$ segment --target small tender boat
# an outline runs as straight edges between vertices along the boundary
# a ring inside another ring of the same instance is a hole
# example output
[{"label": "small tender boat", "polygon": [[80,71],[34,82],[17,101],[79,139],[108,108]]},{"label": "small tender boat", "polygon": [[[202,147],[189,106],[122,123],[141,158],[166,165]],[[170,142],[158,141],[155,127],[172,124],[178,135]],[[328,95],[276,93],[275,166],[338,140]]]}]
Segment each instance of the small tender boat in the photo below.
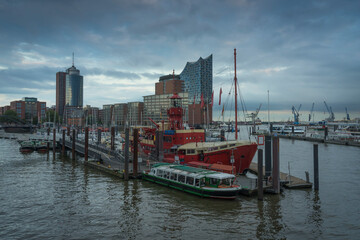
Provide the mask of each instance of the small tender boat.
[{"label": "small tender boat", "polygon": [[44,153],[48,152],[47,143],[48,142],[42,141],[37,141],[35,144],[36,150],[37,152]]},{"label": "small tender boat", "polygon": [[30,141],[24,141],[20,142],[20,146],[21,145],[19,149],[21,151],[19,152],[26,153],[30,153],[34,151],[35,147],[35,145],[33,141],[29,140]]},{"label": "small tender boat", "polygon": [[151,169],[143,172],[143,179],[160,184],[203,197],[227,199],[235,199],[242,187],[233,184],[235,180],[235,175],[213,171],[206,169],[192,167],[181,165],[165,163],[159,163],[152,166]]}]

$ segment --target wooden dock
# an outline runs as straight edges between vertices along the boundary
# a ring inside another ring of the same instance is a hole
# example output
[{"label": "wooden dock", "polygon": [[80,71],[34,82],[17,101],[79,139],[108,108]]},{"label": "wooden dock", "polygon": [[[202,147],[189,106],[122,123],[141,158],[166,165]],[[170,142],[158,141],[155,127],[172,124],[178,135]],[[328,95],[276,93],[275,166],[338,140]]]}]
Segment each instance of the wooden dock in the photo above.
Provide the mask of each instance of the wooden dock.
[{"label": "wooden dock", "polygon": [[[284,173],[280,172],[280,179],[281,185],[285,187],[286,188],[293,189],[297,189],[312,188],[312,183],[291,175]],[[252,162],[250,165],[250,171],[257,175],[258,171],[258,167],[257,163]],[[269,184],[269,182],[267,180],[264,185],[266,188]],[[265,177],[265,168],[263,168],[263,174]]]}]

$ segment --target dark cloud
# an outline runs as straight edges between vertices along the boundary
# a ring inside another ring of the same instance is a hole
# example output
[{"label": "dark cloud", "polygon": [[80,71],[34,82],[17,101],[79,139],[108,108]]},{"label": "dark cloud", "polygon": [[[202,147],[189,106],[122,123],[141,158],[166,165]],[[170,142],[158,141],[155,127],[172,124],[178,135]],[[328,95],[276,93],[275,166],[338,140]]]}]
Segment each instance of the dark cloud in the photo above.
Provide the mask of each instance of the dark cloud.
[{"label": "dark cloud", "polygon": [[[76,65],[84,76],[99,75],[110,78],[131,80],[135,84],[146,78],[149,86],[158,80],[160,75],[172,73],[173,68],[179,74],[188,61],[195,61],[199,58],[214,54],[214,86],[216,93],[220,86],[230,88],[233,75],[233,49],[237,47],[238,76],[245,99],[248,103],[247,108],[255,110],[261,101],[266,101],[267,89],[271,92],[273,106],[277,109],[289,109],[293,105],[303,104],[309,106],[314,102],[321,103],[325,97],[338,110],[346,105],[359,110],[360,71],[358,65],[360,61],[360,1],[291,1],[285,0],[253,1],[248,0],[204,1],[185,0],[181,1],[149,0],[136,1],[114,0],[97,1],[93,0],[65,1],[10,1],[0,0],[0,93],[12,91],[18,86],[26,88],[52,89],[51,81],[55,82],[55,73],[71,65],[71,52],[76,52]],[[24,61],[30,62],[25,67]],[[32,63],[37,61],[41,66]],[[49,61],[48,65],[43,61]]]}]

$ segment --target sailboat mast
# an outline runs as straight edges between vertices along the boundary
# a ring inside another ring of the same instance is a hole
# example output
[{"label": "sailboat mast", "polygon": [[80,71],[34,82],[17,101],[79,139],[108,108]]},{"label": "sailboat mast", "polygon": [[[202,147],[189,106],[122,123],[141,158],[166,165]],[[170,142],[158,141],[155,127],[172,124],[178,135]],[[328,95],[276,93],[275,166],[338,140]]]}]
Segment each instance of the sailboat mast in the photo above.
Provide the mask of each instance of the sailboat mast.
[{"label": "sailboat mast", "polygon": [[237,84],[236,67],[236,47],[234,50],[234,66],[235,72],[234,70],[235,74],[234,78],[235,92],[235,138],[236,140],[238,139],[237,128],[238,130],[237,125]]}]

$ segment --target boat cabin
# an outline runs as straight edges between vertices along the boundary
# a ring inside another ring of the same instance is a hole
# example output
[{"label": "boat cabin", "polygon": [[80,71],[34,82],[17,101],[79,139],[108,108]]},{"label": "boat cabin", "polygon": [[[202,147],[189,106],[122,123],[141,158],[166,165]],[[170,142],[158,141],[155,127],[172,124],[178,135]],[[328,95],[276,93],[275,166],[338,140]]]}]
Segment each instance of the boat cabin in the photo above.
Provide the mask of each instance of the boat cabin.
[{"label": "boat cabin", "polygon": [[201,187],[224,188],[231,187],[235,179],[235,175],[224,173],[212,171],[206,169],[202,169],[179,165],[165,165],[161,166],[152,168],[149,174],[153,175],[160,178],[163,178],[177,182],[197,187]]}]

